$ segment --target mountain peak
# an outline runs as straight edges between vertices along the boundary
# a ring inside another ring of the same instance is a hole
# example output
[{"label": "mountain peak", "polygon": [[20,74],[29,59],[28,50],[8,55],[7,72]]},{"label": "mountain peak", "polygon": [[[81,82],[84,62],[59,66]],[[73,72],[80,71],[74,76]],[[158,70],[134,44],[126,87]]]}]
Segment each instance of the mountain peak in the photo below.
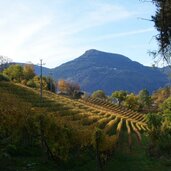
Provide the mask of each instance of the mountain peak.
[{"label": "mountain peak", "polygon": [[72,80],[80,84],[83,91],[92,92],[99,89],[104,90],[109,96],[113,91],[118,90],[124,90],[137,93],[142,89],[147,89],[151,92],[167,84],[168,82],[167,76],[163,74],[160,70],[151,68],[150,67],[146,67],[139,63],[131,60],[127,57],[123,55],[115,53],[111,53],[100,51],[95,49],[91,49],[86,51],[83,55],[54,69],[53,74],[56,80],[63,79]]},{"label": "mountain peak", "polygon": [[92,57],[95,56],[99,58],[101,57],[105,57],[106,60],[106,57],[111,58],[119,58],[117,59],[121,58],[119,59],[131,60],[129,58],[123,55],[115,53],[111,53],[102,51],[95,49],[90,49],[86,51],[85,52],[82,56],[87,57],[88,56]]},{"label": "mountain peak", "polygon": [[[120,54],[114,53],[110,53],[102,51],[100,51],[95,49],[91,49],[86,51],[85,52],[85,53],[79,57],[75,59],[77,60],[75,61],[85,60],[90,62],[94,64],[95,62],[96,66],[100,66],[98,65],[102,66],[110,67],[114,65],[115,65],[123,67],[128,65],[128,63],[133,63],[133,61],[132,61],[127,57]],[[141,64],[136,63],[139,65]],[[135,62],[134,63],[135,65]]]},{"label": "mountain peak", "polygon": [[95,49],[90,49],[86,51],[85,50],[85,54],[92,54],[101,52],[103,52]]}]

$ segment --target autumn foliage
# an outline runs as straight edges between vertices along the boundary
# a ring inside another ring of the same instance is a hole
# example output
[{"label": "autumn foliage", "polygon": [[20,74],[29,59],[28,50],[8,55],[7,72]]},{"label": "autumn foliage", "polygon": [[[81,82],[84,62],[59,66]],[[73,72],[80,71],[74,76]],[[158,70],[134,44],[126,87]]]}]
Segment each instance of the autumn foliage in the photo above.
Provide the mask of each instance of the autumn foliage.
[{"label": "autumn foliage", "polygon": [[76,83],[72,81],[60,80],[59,80],[57,84],[57,87],[60,92],[66,94],[73,96],[74,96],[75,93],[79,91],[80,91],[80,87],[79,84]]}]

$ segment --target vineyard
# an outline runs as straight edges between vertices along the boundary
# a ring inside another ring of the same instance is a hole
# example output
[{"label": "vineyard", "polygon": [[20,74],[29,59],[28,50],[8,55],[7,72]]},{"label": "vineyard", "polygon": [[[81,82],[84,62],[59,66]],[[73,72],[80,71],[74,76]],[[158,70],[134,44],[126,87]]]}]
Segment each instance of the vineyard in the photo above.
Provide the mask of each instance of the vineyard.
[{"label": "vineyard", "polygon": [[[72,169],[79,164],[82,166],[77,168],[80,170],[90,170],[94,167],[96,167],[96,157],[99,154],[103,160],[107,160],[118,148],[118,152],[115,157],[122,154],[121,151],[123,151],[123,156],[127,155],[130,157],[127,163],[131,168],[132,166],[133,157],[135,159],[137,155],[141,155],[144,147],[144,132],[148,131],[149,128],[147,127],[146,118],[143,114],[135,112],[114,104],[109,101],[87,97],[88,98],[73,99],[47,91],[43,91],[43,98],[40,100],[39,90],[30,88],[22,85],[6,82],[0,82],[0,123],[0,135],[2,138],[0,142],[0,163],[1,161],[0,170],[5,170],[8,166],[10,171],[11,167],[21,168],[16,166],[16,164],[4,158],[4,150],[10,151],[13,154],[19,152],[14,150],[19,148],[21,154],[20,146],[24,146],[24,156],[27,156],[32,150],[33,156],[39,154],[40,158],[39,162],[40,164],[45,151],[54,161],[72,161]],[[130,154],[138,148],[142,151],[134,156],[134,152],[131,159]],[[33,147],[38,145],[39,152],[34,152]],[[25,159],[22,163],[22,157],[17,160],[25,166]],[[156,161],[155,168],[160,170],[160,166]],[[118,170],[125,169],[126,166],[120,167],[119,165]],[[66,169],[71,168],[71,164],[66,165]],[[84,169],[85,161],[89,167]],[[113,170],[113,163],[110,170]],[[136,167],[141,170],[138,164]],[[85,157],[83,161],[82,154]],[[153,168],[152,165],[147,168]],[[89,157],[86,159],[87,154]]]},{"label": "vineyard", "polygon": [[[53,94],[48,92],[44,92],[46,97],[51,99],[52,100],[57,101],[62,104],[69,108],[72,111],[76,114],[67,116],[67,120],[74,121],[78,120],[76,121],[84,125],[89,126],[93,125],[94,127],[98,127],[102,129],[108,135],[112,138],[114,136],[118,139],[121,132],[126,127],[128,135],[128,142],[130,146],[131,138],[131,133],[135,134],[139,143],[141,142],[141,134],[143,131],[147,131],[148,129],[144,115],[124,108],[113,104],[111,104],[105,101],[97,99],[94,99],[90,97],[85,99],[75,100],[67,98],[62,96],[56,95]],[[116,138],[115,140],[114,144],[115,142],[116,144]]]},{"label": "vineyard", "polygon": [[[70,98],[55,94],[48,91],[43,92],[44,97],[44,101],[41,107],[54,114],[59,118],[65,123],[66,122],[70,124],[78,129],[82,130],[91,130],[91,133],[97,127],[103,130],[108,137],[108,141],[110,139],[114,140],[114,145],[119,137],[119,136],[122,131],[126,131],[128,135],[128,144],[131,145],[131,134],[135,134],[139,143],[141,142],[141,133],[148,129],[144,115],[113,104],[103,100],[99,99],[95,99],[90,97],[77,100],[71,99]],[[39,91],[24,86],[18,85],[13,85],[13,89],[10,90],[14,93],[14,88],[16,94],[17,92],[19,96],[29,102],[34,103],[33,108],[39,106],[40,100],[38,96],[34,96],[39,94]],[[8,83],[2,84],[1,89],[5,90],[7,88],[9,93]],[[31,91],[32,97],[30,94]]]},{"label": "vineyard", "polygon": [[145,117],[144,114],[141,114],[127,109],[120,106],[115,105],[100,99],[91,98],[91,97],[86,98],[78,100],[69,99],[69,98],[57,95],[55,95],[49,92],[44,92],[46,98],[48,98],[64,105],[69,108],[72,111],[76,114],[67,116],[67,118],[71,121],[75,121],[79,122],[83,125],[93,125],[100,128],[104,130],[105,133],[111,136],[111,137],[115,135],[117,139],[118,137],[119,139],[120,132],[126,127],[128,135],[128,140],[130,146],[131,138],[131,133],[137,134],[136,135],[139,143],[140,141],[141,143],[141,133],[148,130]]}]

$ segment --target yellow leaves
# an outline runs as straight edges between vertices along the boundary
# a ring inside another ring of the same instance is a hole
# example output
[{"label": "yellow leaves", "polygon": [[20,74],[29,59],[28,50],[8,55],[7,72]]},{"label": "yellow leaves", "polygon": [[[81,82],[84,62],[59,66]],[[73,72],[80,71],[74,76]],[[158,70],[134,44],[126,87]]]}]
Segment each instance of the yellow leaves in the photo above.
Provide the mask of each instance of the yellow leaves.
[{"label": "yellow leaves", "polygon": [[109,132],[118,120],[117,116],[115,119],[109,121],[107,125],[105,126],[104,130],[106,133]]},{"label": "yellow leaves", "polygon": [[131,129],[129,125],[129,121],[127,120],[126,119],[126,124],[128,136],[128,143],[130,147],[132,142],[131,137]]},{"label": "yellow leaves", "polygon": [[131,130],[129,125],[129,121],[127,120],[126,119],[126,124],[128,135],[132,134],[131,133]]},{"label": "yellow leaves", "polygon": [[63,91],[66,92],[68,88],[68,85],[66,81],[64,80],[59,80],[57,84],[58,89],[63,92]]},{"label": "yellow leaves", "polygon": [[141,143],[141,135],[134,125],[134,123],[132,121],[131,124],[132,128],[136,135],[139,143]]},{"label": "yellow leaves", "polygon": [[81,130],[77,130],[76,132],[77,136],[76,134],[77,140],[78,141],[74,143],[77,143],[81,145],[81,147],[85,147],[91,144],[92,142],[92,130],[84,128],[81,128]]},{"label": "yellow leaves", "polygon": [[119,123],[118,124],[116,131],[116,134],[119,139],[119,137],[122,127],[123,123],[123,119],[121,118]]},{"label": "yellow leaves", "polygon": [[79,91],[80,89],[80,87],[77,83],[69,81],[63,80],[59,80],[57,84],[57,86],[60,92],[61,91],[63,93],[65,93],[69,95],[73,95],[75,91]]}]

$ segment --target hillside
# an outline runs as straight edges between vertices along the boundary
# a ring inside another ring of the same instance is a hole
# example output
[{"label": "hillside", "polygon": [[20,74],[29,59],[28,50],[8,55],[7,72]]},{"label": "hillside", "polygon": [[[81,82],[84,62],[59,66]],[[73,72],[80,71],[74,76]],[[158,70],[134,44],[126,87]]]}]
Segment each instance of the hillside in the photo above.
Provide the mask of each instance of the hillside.
[{"label": "hillside", "polygon": [[87,51],[82,55],[74,60],[66,63],[62,65],[51,70],[53,72],[53,76],[56,80],[60,79],[64,79],[73,80],[79,83],[82,89],[90,93],[98,89],[104,90],[107,94],[111,94],[114,90],[126,90],[130,92],[134,92],[136,93],[145,88],[152,92],[157,89],[165,86],[168,82],[168,77],[157,68],[147,67],[137,62],[133,61],[126,57],[122,55],[103,52],[96,50],[91,49]]},{"label": "hillside", "polygon": [[[19,84],[15,84],[7,82],[0,82],[0,90],[1,94],[0,99],[0,113],[1,127],[0,131],[1,135],[0,144],[0,170],[4,170],[8,171],[15,170],[22,170],[22,169],[35,171],[40,170],[59,170],[84,171],[88,170],[93,171],[97,164],[95,154],[90,147],[92,140],[92,135],[97,126],[104,130],[106,137],[104,141],[105,146],[100,147],[104,150],[107,148],[108,150],[119,141],[112,159],[105,167],[105,171],[110,171],[114,169],[117,171],[125,170],[129,168],[133,170],[147,171],[154,170],[158,171],[163,170],[168,171],[169,167],[162,164],[160,161],[156,160],[150,161],[150,159],[145,156],[144,147],[144,137],[142,133],[147,130],[144,115],[133,112],[102,101],[96,100],[91,98],[79,100],[74,100],[45,91],[43,93],[43,99],[41,102],[39,96],[39,91],[34,89],[23,86]],[[51,150],[52,147],[54,156],[57,149],[57,154],[65,159],[67,152],[69,155],[68,162],[57,161],[53,162],[44,157],[46,153],[44,153],[40,142],[43,141],[45,137],[46,143]],[[39,141],[39,136],[37,135],[42,129],[43,128],[44,136]],[[132,144],[133,148],[130,154],[129,147],[130,143]],[[141,141],[141,137],[143,140],[141,146],[137,142]],[[43,127],[41,127],[40,123],[43,123]],[[78,148],[80,148],[80,152],[78,154]],[[63,148],[70,151],[62,150]],[[3,132],[7,130],[7,134]],[[59,153],[61,149],[63,153]]]}]

